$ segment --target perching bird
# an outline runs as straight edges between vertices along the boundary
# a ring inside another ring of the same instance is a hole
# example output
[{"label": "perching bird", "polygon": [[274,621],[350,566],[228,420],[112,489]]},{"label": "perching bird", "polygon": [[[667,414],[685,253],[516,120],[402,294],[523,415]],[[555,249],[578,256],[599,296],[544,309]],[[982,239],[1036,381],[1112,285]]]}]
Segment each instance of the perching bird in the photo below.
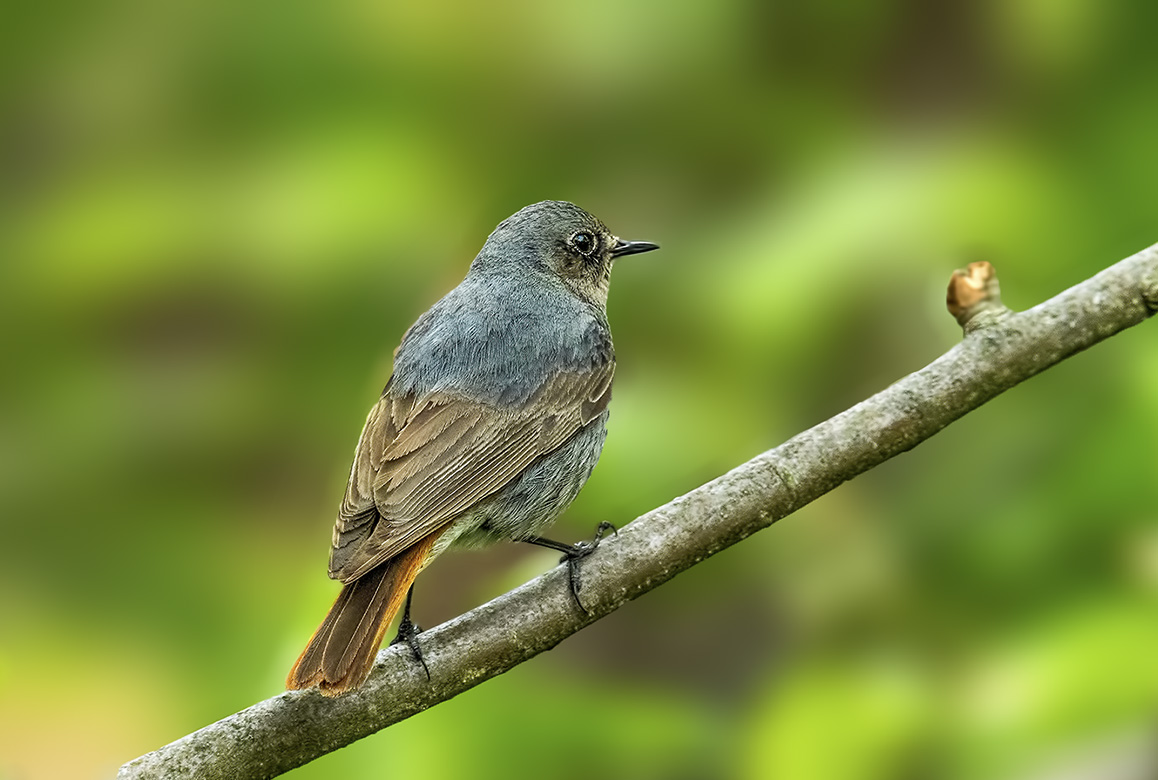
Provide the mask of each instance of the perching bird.
[{"label": "perching bird", "polygon": [[418,319],[405,334],[395,354],[393,374],[364,425],[333,534],[328,573],[345,587],[286,678],[290,690],[317,686],[325,696],[335,696],[359,687],[367,678],[387,627],[406,601],[407,610],[399,631],[421,661],[410,620],[408,595],[417,574],[448,546],[477,546],[502,541],[533,541],[579,556],[592,548],[548,542],[536,535],[573,501],[597,462],[605,437],[615,358],[606,312],[609,277],[615,258],[659,248],[651,242],[618,240],[598,219],[569,202],[547,201],[526,207],[498,225],[472,263],[464,280]]}]

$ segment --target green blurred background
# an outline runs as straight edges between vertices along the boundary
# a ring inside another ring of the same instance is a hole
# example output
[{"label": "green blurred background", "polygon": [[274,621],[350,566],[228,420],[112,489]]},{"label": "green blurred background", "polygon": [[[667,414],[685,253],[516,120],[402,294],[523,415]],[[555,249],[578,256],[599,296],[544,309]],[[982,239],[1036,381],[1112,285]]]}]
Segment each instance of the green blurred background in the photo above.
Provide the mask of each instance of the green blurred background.
[{"label": "green blurred background", "polygon": [[[1157,240],[1158,4],[1072,0],[524,3],[54,2],[6,4],[0,15],[0,529],[0,779],[109,777],[120,763],[281,690],[283,676],[337,591],[324,574],[330,527],[363,417],[389,374],[391,352],[412,320],[458,280],[490,229],[519,207],[544,198],[573,199],[624,237],[659,241],[664,250],[618,264],[609,304],[620,364],[608,446],[591,483],[553,535],[585,538],[600,519],[622,524],[918,369],[960,339],[942,301],[950,271],[976,258],[996,264],[1008,305],[1024,309]],[[1152,778],[1158,775],[1158,325],[1131,330],[1013,390],[919,447],[677,579],[510,674],[289,775],[293,777],[934,778]],[[429,627],[554,566],[551,553],[513,547],[443,558],[421,578],[415,617]]]}]

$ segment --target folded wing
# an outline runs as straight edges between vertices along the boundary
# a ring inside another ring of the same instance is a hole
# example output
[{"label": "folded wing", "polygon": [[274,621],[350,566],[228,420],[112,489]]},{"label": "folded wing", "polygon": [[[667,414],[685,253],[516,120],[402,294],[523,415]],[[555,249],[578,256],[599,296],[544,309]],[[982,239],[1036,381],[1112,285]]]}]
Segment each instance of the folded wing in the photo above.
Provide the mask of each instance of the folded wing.
[{"label": "folded wing", "polygon": [[335,526],[329,576],[348,583],[447,524],[456,516],[506,485],[537,459],[553,451],[604,412],[610,400],[614,362],[588,372],[562,372],[546,382],[524,405],[514,408],[500,408],[437,391],[420,398],[395,395],[390,385],[371,411],[359,441],[346,492]]}]

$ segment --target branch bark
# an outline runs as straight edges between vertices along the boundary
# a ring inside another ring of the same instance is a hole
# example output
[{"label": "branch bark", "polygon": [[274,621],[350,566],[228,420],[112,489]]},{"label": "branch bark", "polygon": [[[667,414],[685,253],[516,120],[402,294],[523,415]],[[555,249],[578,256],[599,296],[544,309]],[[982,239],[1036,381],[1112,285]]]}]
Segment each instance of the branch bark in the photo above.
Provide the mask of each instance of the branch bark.
[{"label": "branch bark", "polygon": [[566,568],[561,566],[465,614],[421,634],[420,641],[432,678],[428,681],[403,644],[381,651],[368,683],[356,693],[330,700],[312,691],[283,692],[123,765],[118,778],[227,778],[241,780],[274,777],[448,699],[527,660],[696,563],[766,527],[850,479],[911,448],[1010,387],[1128,327],[1139,323],[1158,311],[1158,243],[1029,310],[1017,314],[1001,306],[991,266],[978,264],[953,276],[948,297],[949,309],[963,326],[965,338],[940,358],[868,399],[630,523],[582,563],[583,600],[592,613],[579,612],[569,593]]}]

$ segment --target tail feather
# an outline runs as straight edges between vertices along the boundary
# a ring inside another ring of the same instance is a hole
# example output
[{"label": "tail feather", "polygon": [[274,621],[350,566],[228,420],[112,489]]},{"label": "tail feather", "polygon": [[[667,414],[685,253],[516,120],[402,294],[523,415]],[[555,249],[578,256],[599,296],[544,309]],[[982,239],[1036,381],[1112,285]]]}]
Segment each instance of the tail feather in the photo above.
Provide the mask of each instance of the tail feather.
[{"label": "tail feather", "polygon": [[398,555],[378,565],[357,579],[345,585],[334,604],[289,673],[286,683],[288,689],[302,689],[317,686],[324,696],[336,696],[359,687],[369,675],[378,649],[391,622],[400,609],[410,586],[426,562],[428,554],[439,534],[435,532]]}]

